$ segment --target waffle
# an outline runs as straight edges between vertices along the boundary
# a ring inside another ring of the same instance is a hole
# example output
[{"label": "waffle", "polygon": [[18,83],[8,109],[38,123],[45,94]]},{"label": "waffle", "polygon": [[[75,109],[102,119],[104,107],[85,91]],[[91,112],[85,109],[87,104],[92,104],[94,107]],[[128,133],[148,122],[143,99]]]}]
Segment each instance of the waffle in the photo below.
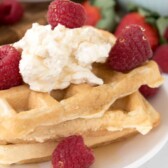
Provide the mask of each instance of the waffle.
[{"label": "waffle", "polygon": [[159,115],[138,92],[136,92],[141,85],[146,84],[152,87],[156,87],[163,83],[163,79],[160,74],[157,64],[153,61],[149,61],[143,65],[125,74],[109,70],[106,66],[98,64],[94,65],[93,72],[104,80],[105,84],[98,86],[91,86],[86,84],[72,85],[68,88],[64,90],[58,90],[54,91],[50,94],[37,92],[30,90],[28,86],[24,85],[5,90],[0,92],[0,105],[1,113],[0,118],[1,122],[0,133],[1,131],[0,138],[1,142],[0,149],[0,164],[26,163],[43,161],[49,159],[53,150],[60,139],[73,134],[82,134],[87,145],[91,147],[118,140],[138,132],[144,134],[148,133],[151,129],[159,123]]},{"label": "waffle", "polygon": [[[141,66],[127,73],[122,73],[110,70],[103,64],[93,64],[93,73],[104,80],[104,84],[99,86],[91,86],[87,84],[72,85],[66,89],[62,90],[55,90],[50,93],[43,93],[30,90],[27,85],[18,86],[7,90],[0,91],[0,164],[5,164],[24,163],[44,161],[49,159],[53,150],[61,139],[70,135],[79,134],[83,136],[86,144],[91,147],[97,146],[127,137],[138,132],[145,134],[149,132],[154,126],[158,125],[160,119],[159,115],[137,91],[141,85],[147,84],[151,87],[158,87],[163,83],[163,79],[160,74],[157,64],[153,61],[148,61]],[[114,36],[104,31],[100,31],[107,37],[107,40],[113,44],[115,40]]]},{"label": "waffle", "polygon": [[[78,119],[67,121],[56,126],[49,126],[41,128],[43,136],[47,131],[49,132],[52,130],[58,130],[57,134],[59,134],[58,132],[62,133],[67,136],[69,134],[81,134],[84,138],[85,142],[89,147],[93,147],[109,143],[118,140],[122,139],[131,135],[137,133],[137,131],[142,131],[142,133],[146,133],[155,126],[159,124],[160,118],[159,114],[155,111],[151,105],[141,96],[139,92],[136,92],[128,96],[117,100],[102,117],[98,118],[86,119]],[[45,161],[49,159],[59,140],[59,138],[54,141],[41,143],[16,144],[0,145],[0,164],[26,163]],[[14,155],[15,152],[18,155]]]},{"label": "waffle", "polygon": [[[105,68],[105,66],[100,68],[100,65],[95,66],[94,69],[95,73],[103,78],[105,82],[105,84],[99,86],[91,87],[82,87],[85,85],[76,85],[74,88],[73,86],[69,88],[65,91],[55,91],[52,96],[47,93],[43,93],[31,91],[27,86],[22,86],[14,87],[8,90],[0,91],[0,105],[1,113],[0,118],[1,122],[0,133],[0,140],[1,144],[24,142],[26,143],[30,141],[39,142],[43,142],[51,138],[50,136],[42,138],[42,136],[39,137],[37,136],[32,137],[28,135],[34,134],[38,134],[38,128],[45,126],[50,126],[59,124],[63,122],[80,118],[85,119],[97,118],[102,116],[117,99],[124,97],[138,90],[139,87],[144,84],[148,84],[152,87],[156,87],[160,85],[163,81],[157,66],[155,62],[149,61],[142,66],[137,68],[133,70],[128,73],[122,74],[124,73],[115,72]],[[63,96],[62,100],[57,100],[57,94],[58,97]]]}]

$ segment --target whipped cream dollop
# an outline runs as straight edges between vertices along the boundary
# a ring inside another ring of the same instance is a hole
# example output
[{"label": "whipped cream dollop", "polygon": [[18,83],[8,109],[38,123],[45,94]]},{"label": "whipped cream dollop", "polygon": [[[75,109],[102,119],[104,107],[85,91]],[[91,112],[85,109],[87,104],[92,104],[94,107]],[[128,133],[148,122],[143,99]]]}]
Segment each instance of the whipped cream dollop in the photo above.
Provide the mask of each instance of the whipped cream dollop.
[{"label": "whipped cream dollop", "polygon": [[19,67],[20,68],[20,72],[23,78],[24,82],[30,85],[30,89],[37,91],[44,92],[49,92],[55,89],[63,89],[67,87],[72,83],[74,84],[87,83],[95,85],[99,85],[103,84],[103,80],[97,77],[92,71],[92,64],[95,62],[100,63],[104,63],[108,56],[110,50],[113,44],[97,29],[89,26],[79,28],[71,29],[67,28],[60,24],[52,30],[50,25],[45,26],[34,23],[31,29],[28,30],[23,38],[19,41],[14,44],[14,47],[22,51],[22,55]]}]

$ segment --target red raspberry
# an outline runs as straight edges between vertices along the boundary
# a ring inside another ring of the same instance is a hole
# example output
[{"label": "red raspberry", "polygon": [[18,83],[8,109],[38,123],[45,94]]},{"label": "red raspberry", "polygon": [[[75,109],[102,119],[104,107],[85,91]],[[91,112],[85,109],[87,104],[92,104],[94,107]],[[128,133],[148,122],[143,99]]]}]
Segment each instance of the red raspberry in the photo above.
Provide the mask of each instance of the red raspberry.
[{"label": "red raspberry", "polygon": [[153,58],[158,64],[163,72],[168,73],[168,44],[164,44],[164,45],[159,46],[156,50],[154,54]]},{"label": "red raspberry", "polygon": [[56,0],[52,2],[51,3],[49,6],[47,15],[48,21],[48,23],[53,27],[51,28],[55,28],[59,23],[69,28],[77,28],[83,26],[85,22],[86,18],[86,14],[84,9],[82,5],[78,3],[75,3],[69,0]]},{"label": "red raspberry", "polygon": [[131,25],[129,26],[128,26],[124,29],[123,30],[119,36],[115,44],[112,48],[110,52],[109,56],[107,60],[107,64],[113,69],[118,71],[125,72],[130,70],[139,66],[143,63],[148,59],[152,57],[152,51],[149,43],[144,33],[144,29],[141,27],[137,25]]},{"label": "red raspberry", "polygon": [[91,149],[87,148],[84,144],[83,138],[81,136],[77,136],[75,135],[66,138],[60,142],[55,150],[52,155],[52,160],[53,168],[88,168],[92,165],[94,161],[94,157],[92,153]]},{"label": "red raspberry", "polygon": [[13,24],[21,20],[21,19],[23,15],[23,8],[20,3],[16,0],[3,0],[1,4],[0,5],[0,23],[3,24]]},{"label": "red raspberry", "polygon": [[8,45],[5,45],[0,48],[0,89],[7,89],[11,87],[21,85],[22,83],[22,78],[19,72],[19,62],[21,57],[19,52],[13,47]]},{"label": "red raspberry", "polygon": [[157,93],[159,89],[160,88],[152,88],[146,85],[142,85],[139,90],[143,96],[147,98],[152,97],[157,94]]},{"label": "red raspberry", "polygon": [[158,46],[159,40],[159,36],[157,30],[145,21],[145,17],[141,16],[140,14],[136,12],[131,12],[133,13],[130,13],[124,16],[120,22],[115,32],[115,35],[118,36],[121,32],[123,28],[129,25],[134,24],[141,26],[146,30],[145,33],[145,34],[147,37],[150,43],[151,47],[153,50]]}]

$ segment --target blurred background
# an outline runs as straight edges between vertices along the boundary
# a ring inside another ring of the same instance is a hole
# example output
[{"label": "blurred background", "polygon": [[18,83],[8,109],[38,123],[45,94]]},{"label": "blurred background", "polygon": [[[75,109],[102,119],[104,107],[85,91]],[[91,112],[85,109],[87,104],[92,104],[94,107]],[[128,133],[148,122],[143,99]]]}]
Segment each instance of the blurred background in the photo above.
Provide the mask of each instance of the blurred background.
[{"label": "blurred background", "polygon": [[[151,42],[152,48],[153,50],[160,44],[167,43],[168,35],[168,1],[166,0],[111,0],[72,0],[82,4],[85,9],[87,14],[87,18],[86,25],[90,25],[99,28],[107,30],[113,33],[117,36],[119,33],[121,28],[127,24],[139,24],[144,27],[150,32],[152,32],[152,35],[149,33],[149,38]],[[37,22],[44,25],[47,24],[47,12],[48,6],[51,0],[0,0],[0,45],[12,43],[19,40],[24,34],[27,29],[31,27],[32,23]]]}]

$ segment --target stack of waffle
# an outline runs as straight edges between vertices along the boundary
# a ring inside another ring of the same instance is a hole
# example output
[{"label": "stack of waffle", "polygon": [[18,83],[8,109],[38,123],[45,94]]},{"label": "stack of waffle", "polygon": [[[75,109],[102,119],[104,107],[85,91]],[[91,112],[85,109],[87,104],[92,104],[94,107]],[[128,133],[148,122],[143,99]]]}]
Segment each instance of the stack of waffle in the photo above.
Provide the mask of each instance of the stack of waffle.
[{"label": "stack of waffle", "polygon": [[56,90],[49,93],[42,93],[33,91],[26,85],[19,86],[6,90],[0,92],[0,164],[28,163],[35,162],[44,161],[49,159],[58,142],[63,138],[72,135],[82,135],[86,144],[90,147],[98,146],[104,144],[124,138],[136,133],[147,134],[151,129],[159,124],[160,118],[159,113],[155,111],[151,105],[146,101],[138,91],[140,86],[146,84],[152,87],[157,87],[162,84],[163,80],[160,74],[157,64],[153,61],[149,61],[141,66],[127,73],[122,73],[110,70],[104,64],[93,64],[93,71],[96,75],[104,80],[104,84],[99,86],[91,86],[87,84],[72,85],[66,89],[62,90]]}]

